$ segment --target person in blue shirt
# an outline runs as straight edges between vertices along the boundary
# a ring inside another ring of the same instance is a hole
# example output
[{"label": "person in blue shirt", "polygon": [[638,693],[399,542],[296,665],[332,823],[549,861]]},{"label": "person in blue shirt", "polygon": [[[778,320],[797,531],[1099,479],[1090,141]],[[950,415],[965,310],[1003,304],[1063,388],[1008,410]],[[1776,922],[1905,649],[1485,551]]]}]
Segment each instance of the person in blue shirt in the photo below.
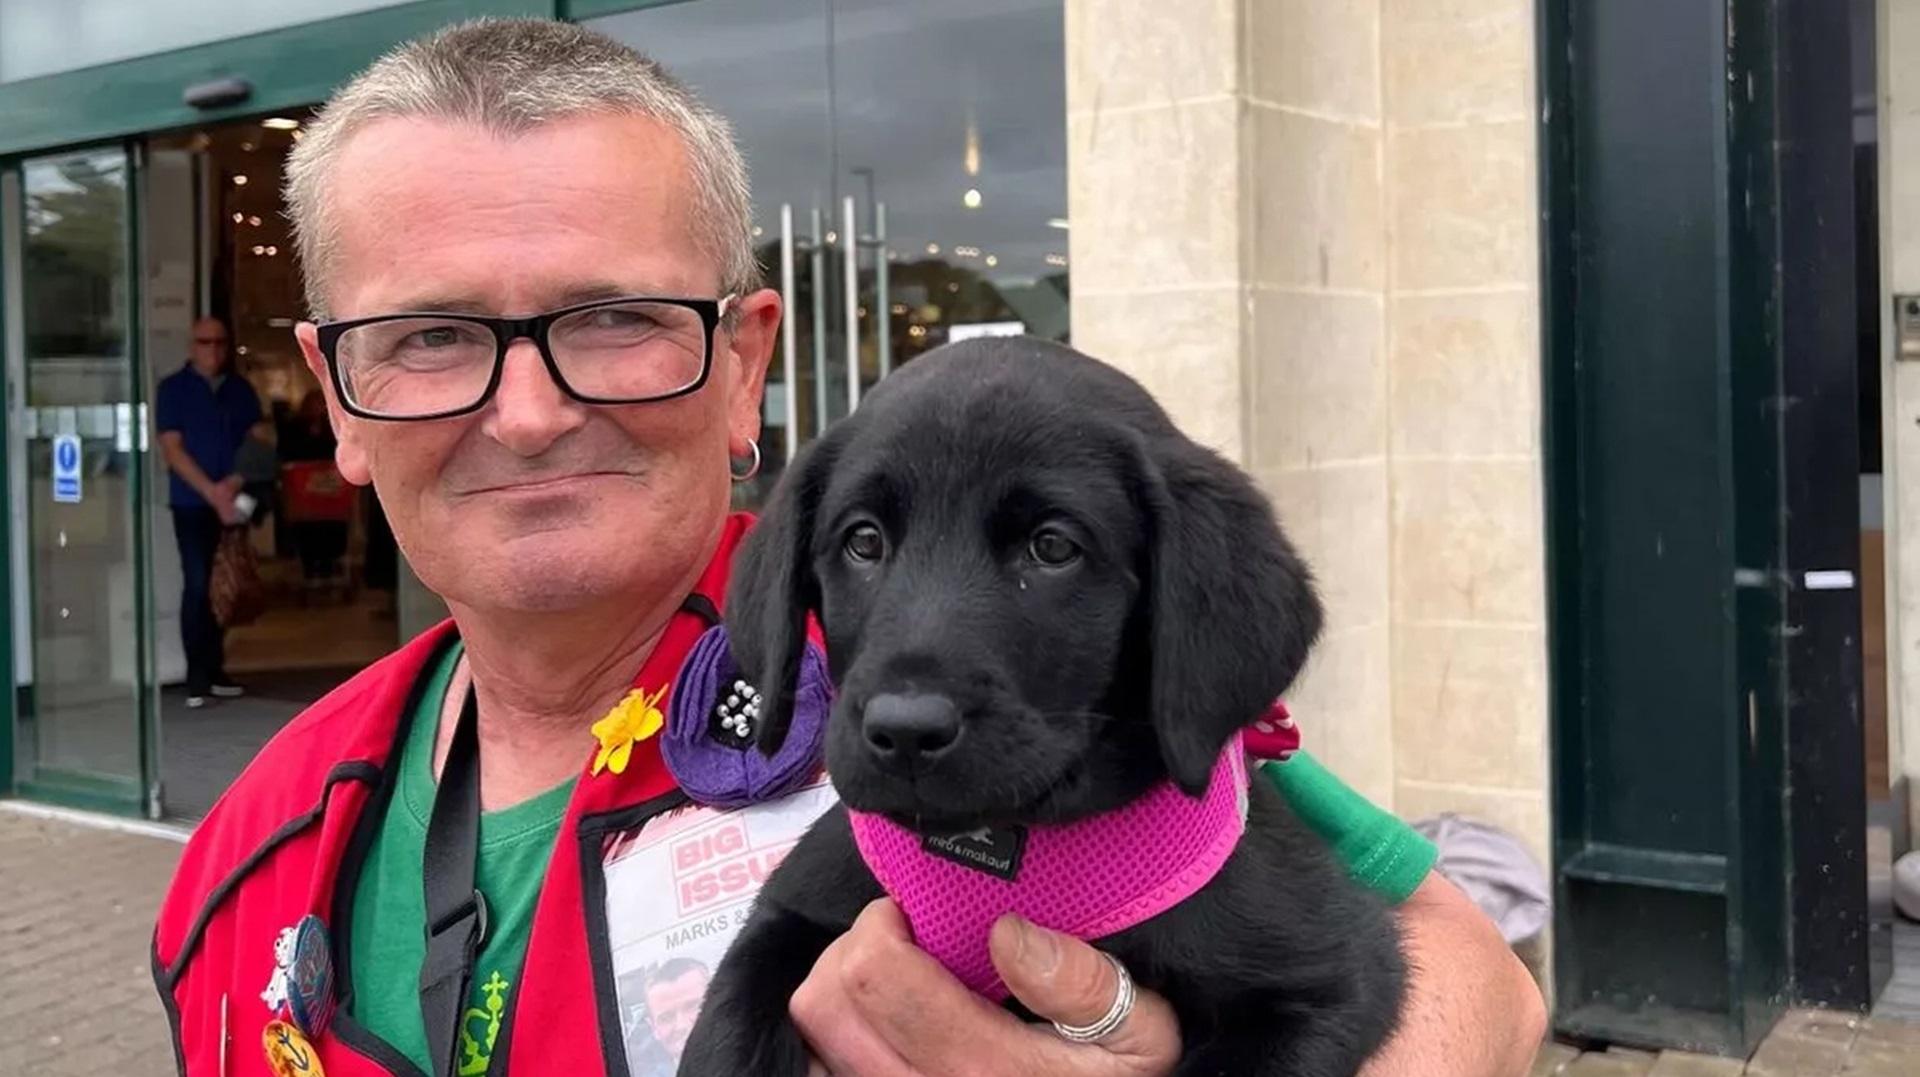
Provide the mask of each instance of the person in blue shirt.
[{"label": "person in blue shirt", "polygon": [[208,317],[194,323],[191,357],[182,368],[159,382],[154,409],[160,449],[170,473],[169,498],[184,580],[181,628],[187,663],[188,707],[202,707],[210,697],[237,697],[244,691],[225,671],[224,630],[213,613],[210,597],[211,574],[219,542],[225,527],[245,525],[247,515],[235,504],[245,478],[235,470],[239,451],[264,414],[254,387],[231,369],[229,332],[222,320]]}]

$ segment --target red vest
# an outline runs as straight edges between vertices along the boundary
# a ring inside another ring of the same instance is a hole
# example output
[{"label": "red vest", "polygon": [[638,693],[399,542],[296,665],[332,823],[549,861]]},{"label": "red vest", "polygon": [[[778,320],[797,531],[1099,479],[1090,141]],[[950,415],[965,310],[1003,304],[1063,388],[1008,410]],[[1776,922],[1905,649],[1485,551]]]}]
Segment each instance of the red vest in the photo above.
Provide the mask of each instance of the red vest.
[{"label": "red vest", "polygon": [[[434,658],[453,641],[452,625],[445,622],[370,667],[310,707],[271,740],[195,829],[159,914],[153,945],[153,973],[173,1027],[177,1064],[188,1077],[265,1077],[270,1074],[261,1033],[272,1016],[261,996],[275,968],[273,943],[281,931],[313,913],[335,932],[335,967],[342,970],[347,948],[338,942],[338,926],[348,923],[354,873],[378,827],[394,779],[388,768],[406,732],[401,718],[417,705]],[[583,774],[569,801],[534,917],[522,971],[492,1053],[494,1075],[606,1075],[624,1049],[608,953],[600,858],[602,835],[631,828],[685,801],[661,759],[658,736],[637,744],[625,773],[587,776],[597,743],[581,731]],[[340,1013],[314,1043],[328,1077],[418,1074],[416,1067]],[[635,682],[650,688],[669,684],[707,623],[689,611],[673,618]],[[719,608],[732,555],[753,520],[740,513],[729,519],[719,549],[694,590]],[[336,976],[336,992],[347,990],[344,974]]]}]

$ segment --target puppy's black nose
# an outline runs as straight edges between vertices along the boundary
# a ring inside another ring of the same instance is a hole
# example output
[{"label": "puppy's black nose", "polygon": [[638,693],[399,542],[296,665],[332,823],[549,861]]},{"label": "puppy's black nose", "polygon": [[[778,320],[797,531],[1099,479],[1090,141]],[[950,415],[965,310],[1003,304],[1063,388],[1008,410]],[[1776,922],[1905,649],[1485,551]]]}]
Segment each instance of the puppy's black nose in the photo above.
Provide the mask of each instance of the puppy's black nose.
[{"label": "puppy's black nose", "polygon": [[931,762],[952,748],[961,735],[960,713],[954,703],[944,695],[887,693],[873,697],[865,707],[862,720],[863,733],[874,754],[886,763],[912,763]]}]

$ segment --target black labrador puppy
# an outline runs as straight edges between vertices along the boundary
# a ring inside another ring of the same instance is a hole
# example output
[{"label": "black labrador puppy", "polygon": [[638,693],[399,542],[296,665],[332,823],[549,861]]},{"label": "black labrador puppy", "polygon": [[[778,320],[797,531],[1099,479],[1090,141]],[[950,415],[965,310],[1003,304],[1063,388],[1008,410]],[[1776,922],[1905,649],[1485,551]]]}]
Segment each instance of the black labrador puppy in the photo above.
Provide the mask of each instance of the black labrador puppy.
[{"label": "black labrador puppy", "polygon": [[[856,846],[846,809],[879,814],[921,835],[958,835],[993,827],[1064,823],[1120,808],[1168,780],[1189,796],[1201,795],[1225,746],[1292,684],[1320,630],[1323,612],[1309,572],[1244,473],[1181,434],[1144,388],[1114,368],[1067,348],[1027,338],[992,338],[939,347],[879,383],[856,411],[797,456],[741,550],[725,617],[738,663],[765,696],[758,748],[772,754],[787,734],[809,612],[818,615],[837,695],[826,728],[826,764],[842,803],[819,820],[771,876],[713,980],[679,1071],[685,1077],[802,1077],[809,1058],[787,1004],[824,950],[882,890]],[[1216,875],[1188,900],[1097,943],[1176,1009],[1186,1047],[1179,1074],[1351,1077],[1396,1027],[1406,970],[1390,910],[1355,881],[1264,778],[1252,779],[1246,832]]]}]

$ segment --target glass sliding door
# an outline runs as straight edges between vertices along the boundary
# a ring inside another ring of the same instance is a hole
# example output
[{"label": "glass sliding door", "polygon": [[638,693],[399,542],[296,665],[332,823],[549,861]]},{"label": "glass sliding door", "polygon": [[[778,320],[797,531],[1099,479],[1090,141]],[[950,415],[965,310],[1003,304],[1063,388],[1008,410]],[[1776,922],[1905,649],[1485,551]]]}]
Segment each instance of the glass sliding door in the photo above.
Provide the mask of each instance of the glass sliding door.
[{"label": "glass sliding door", "polygon": [[21,162],[16,203],[5,207],[19,240],[16,292],[21,330],[10,349],[9,460],[14,462],[15,540],[25,542],[25,580],[15,573],[14,590],[28,636],[15,677],[20,680],[29,792],[43,798],[129,813],[151,814],[157,803],[148,669],[151,663],[144,566],[148,528],[141,492],[145,434],[138,380],[134,166],[126,149],[116,146]]},{"label": "glass sliding door", "polygon": [[1062,0],[833,0],[833,134],[841,220],[852,220],[857,241],[842,244],[840,256],[852,260],[858,298],[850,305],[855,333],[847,360],[863,388],[932,347],[969,336],[1020,333],[1065,342],[1069,331],[1064,14]]},{"label": "glass sliding door", "polygon": [[786,319],[768,381],[764,479],[743,489],[744,501],[757,500],[789,454],[852,409],[880,378],[934,346],[971,335],[1019,332],[1064,342],[1068,334],[1064,0],[796,0],[692,0],[587,21],[658,60],[730,121],[749,165],[761,266],[786,297]]}]

